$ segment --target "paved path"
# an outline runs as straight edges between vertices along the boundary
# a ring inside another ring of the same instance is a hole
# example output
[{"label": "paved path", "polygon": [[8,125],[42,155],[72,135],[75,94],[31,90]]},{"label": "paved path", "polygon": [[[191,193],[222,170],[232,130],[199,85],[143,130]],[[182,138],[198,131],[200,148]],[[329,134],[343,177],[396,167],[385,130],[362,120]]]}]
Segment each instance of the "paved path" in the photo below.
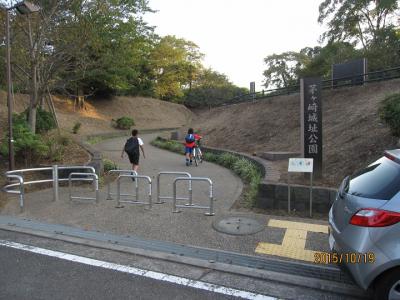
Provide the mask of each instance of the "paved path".
[{"label": "paved path", "polygon": [[[233,251],[254,255],[256,249],[262,249],[257,254],[264,255],[279,255],[279,251],[268,252],[268,243],[280,245],[284,239],[286,229],[278,226],[270,226],[255,234],[244,236],[235,236],[219,233],[212,228],[212,222],[228,216],[246,216],[257,220],[262,224],[267,225],[271,218],[265,215],[241,212],[236,212],[230,209],[233,204],[240,196],[243,186],[241,180],[230,171],[217,165],[205,162],[198,167],[185,167],[183,156],[152,147],[149,143],[156,135],[143,135],[147,159],[141,158],[139,173],[154,178],[153,195],[154,200],[156,193],[155,178],[159,171],[188,171],[194,176],[201,176],[210,177],[214,184],[215,208],[216,216],[212,217],[204,216],[204,210],[192,209],[187,209],[179,213],[172,213],[172,204],[154,205],[150,211],[145,206],[127,205],[122,209],[115,208],[116,201],[106,201],[106,188],[101,189],[101,199],[99,204],[74,202],[69,202],[65,188],[60,188],[60,201],[52,203],[52,190],[45,190],[32,193],[26,195],[26,208],[24,213],[19,213],[16,199],[10,202],[0,214],[12,215],[60,224],[70,225],[90,230],[120,234],[134,235],[145,238],[167,241],[189,245]],[[117,162],[120,168],[127,169],[130,165],[126,157],[123,161],[120,157],[121,151],[126,138],[117,138],[104,141],[94,146],[103,152],[104,156]],[[327,251],[327,234],[307,230],[302,236],[303,242],[299,243],[308,250],[321,251]],[[194,202],[203,205],[208,205],[208,187],[203,183],[193,183]],[[165,179],[162,184],[163,192],[172,192],[172,182]],[[124,183],[123,190],[128,191],[133,189],[133,183],[129,179]],[[179,194],[184,195],[184,188],[183,183],[179,189]],[[302,259],[302,254],[294,256],[286,256],[295,259]],[[263,243],[261,248],[257,247],[261,241]],[[143,195],[144,186],[140,187]]]}]

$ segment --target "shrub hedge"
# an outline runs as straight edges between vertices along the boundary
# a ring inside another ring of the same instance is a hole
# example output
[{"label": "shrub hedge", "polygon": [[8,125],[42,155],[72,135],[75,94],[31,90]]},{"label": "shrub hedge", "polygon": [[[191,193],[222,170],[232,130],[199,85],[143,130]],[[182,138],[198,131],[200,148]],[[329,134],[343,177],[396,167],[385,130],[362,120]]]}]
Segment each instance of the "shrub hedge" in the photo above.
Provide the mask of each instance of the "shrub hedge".
[{"label": "shrub hedge", "polygon": [[393,135],[397,137],[400,137],[400,94],[396,93],[389,96],[384,99],[381,104],[379,109],[379,113],[382,120],[388,124]]}]

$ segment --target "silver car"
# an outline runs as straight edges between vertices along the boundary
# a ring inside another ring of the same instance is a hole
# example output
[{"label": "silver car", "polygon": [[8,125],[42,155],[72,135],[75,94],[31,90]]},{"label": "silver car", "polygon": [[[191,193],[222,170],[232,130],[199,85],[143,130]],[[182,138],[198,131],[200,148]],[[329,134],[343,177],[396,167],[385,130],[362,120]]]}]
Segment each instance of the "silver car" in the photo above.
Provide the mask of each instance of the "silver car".
[{"label": "silver car", "polygon": [[344,179],[329,213],[329,244],[334,256],[334,262],[340,262],[349,270],[355,280],[362,288],[374,290],[375,299],[400,299],[400,149],[385,152],[384,156],[364,169]]}]

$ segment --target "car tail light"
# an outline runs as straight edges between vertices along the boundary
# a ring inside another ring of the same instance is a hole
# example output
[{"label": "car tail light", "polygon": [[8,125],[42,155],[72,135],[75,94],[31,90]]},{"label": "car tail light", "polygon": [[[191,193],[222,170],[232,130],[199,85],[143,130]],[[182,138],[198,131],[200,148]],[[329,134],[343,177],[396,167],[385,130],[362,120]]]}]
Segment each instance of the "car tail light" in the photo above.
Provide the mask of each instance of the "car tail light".
[{"label": "car tail light", "polygon": [[371,208],[365,208],[360,210],[355,214],[354,214],[350,220],[350,224],[357,226],[370,227],[380,227],[389,226],[400,222],[400,213]]},{"label": "car tail light", "polygon": [[399,157],[397,157],[388,151],[385,151],[384,154],[385,157],[395,162],[400,163],[400,161]]}]

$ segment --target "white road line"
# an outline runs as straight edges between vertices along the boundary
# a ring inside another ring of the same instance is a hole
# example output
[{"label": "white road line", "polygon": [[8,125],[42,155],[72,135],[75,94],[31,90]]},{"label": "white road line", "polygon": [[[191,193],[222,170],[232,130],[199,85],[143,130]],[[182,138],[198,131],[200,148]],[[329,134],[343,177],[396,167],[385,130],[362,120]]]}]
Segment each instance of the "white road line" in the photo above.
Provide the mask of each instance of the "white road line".
[{"label": "white road line", "polygon": [[150,271],[132,267],[107,262],[93,259],[70,254],[22,244],[3,240],[0,240],[0,246],[3,246],[48,256],[83,264],[122,272],[153,279],[172,283],[198,289],[209,291],[216,293],[247,299],[264,300],[277,300],[277,298],[230,288],[204,282],[188,279],[187,278],[170,275],[158,272]]}]

